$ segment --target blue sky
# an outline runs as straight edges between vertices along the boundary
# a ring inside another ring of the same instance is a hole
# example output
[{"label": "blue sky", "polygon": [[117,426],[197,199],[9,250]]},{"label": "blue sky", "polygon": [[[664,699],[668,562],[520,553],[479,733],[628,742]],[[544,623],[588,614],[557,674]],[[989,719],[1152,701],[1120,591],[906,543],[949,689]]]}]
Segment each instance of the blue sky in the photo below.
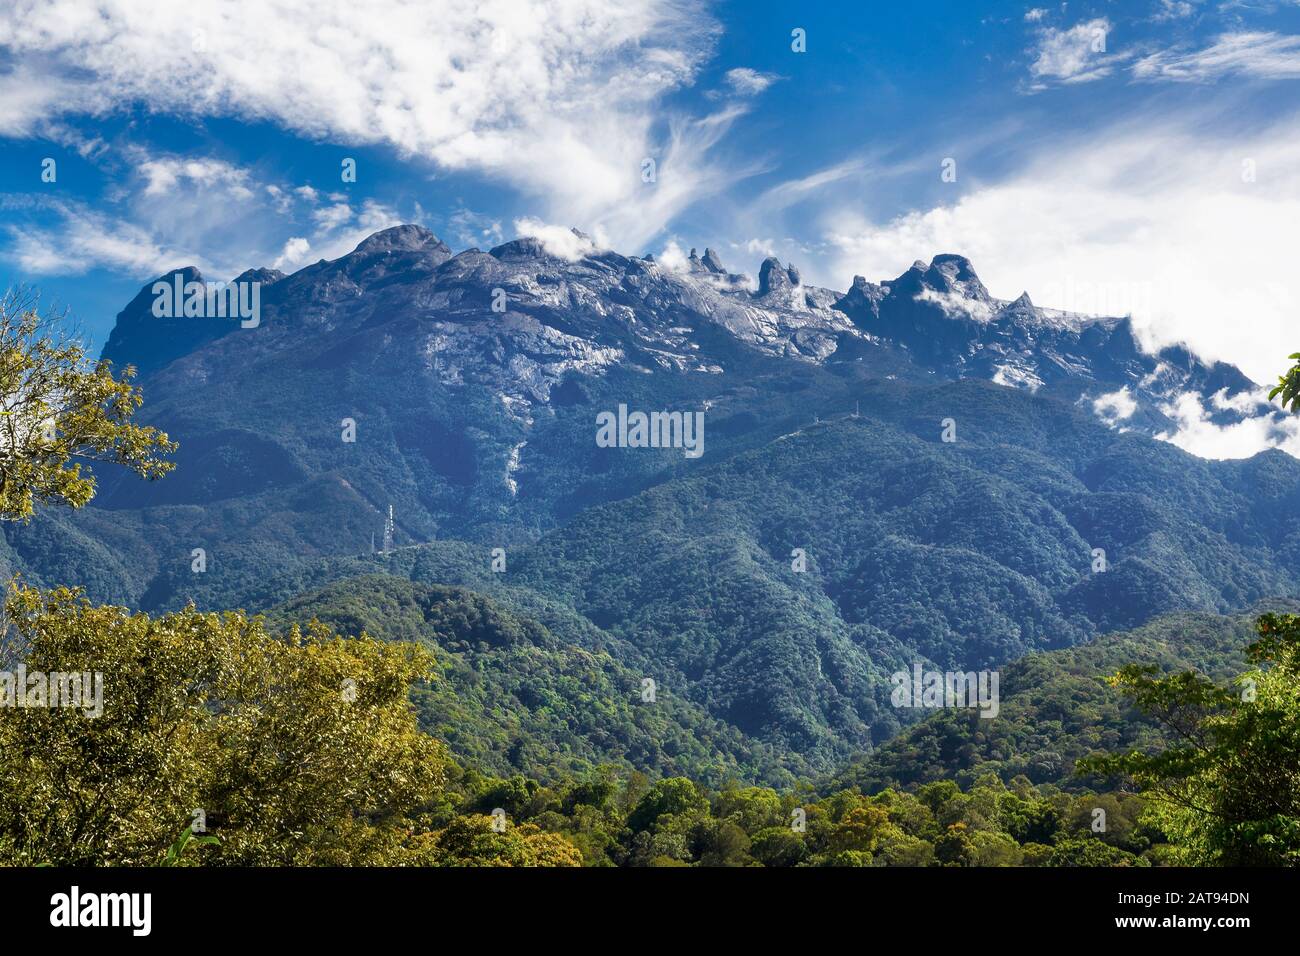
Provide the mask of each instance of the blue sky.
[{"label": "blue sky", "polygon": [[[943,251],[967,254],[994,295],[1085,312],[1132,313],[1152,344],[1185,341],[1206,357],[1233,360],[1260,381],[1276,373],[1296,348],[1300,277],[1292,252],[1300,216],[1300,4],[1183,0],[1049,4],[948,2],[787,4],[664,0],[446,0],[442,3],[207,0],[86,3],[22,0],[0,11],[0,281],[33,283],[102,343],[118,310],[148,279],[169,268],[195,263],[213,280],[259,265],[291,270],[345,253],[372,230],[408,220],[429,226],[457,250],[535,233],[563,249],[569,225],[620,251],[676,261],[691,247],[714,246],[730,269],[754,274],[765,254],[796,263],[807,280],[843,290],[857,273],[878,281]],[[342,181],[343,159],[356,159],[356,182]],[[791,49],[794,29],[806,32],[806,51]],[[55,160],[55,181],[42,181],[44,160]]]}]

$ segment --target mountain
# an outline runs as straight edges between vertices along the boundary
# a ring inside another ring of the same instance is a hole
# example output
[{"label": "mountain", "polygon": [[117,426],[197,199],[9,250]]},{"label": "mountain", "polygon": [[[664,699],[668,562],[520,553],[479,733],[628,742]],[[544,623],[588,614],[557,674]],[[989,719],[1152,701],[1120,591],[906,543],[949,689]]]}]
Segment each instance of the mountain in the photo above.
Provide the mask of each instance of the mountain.
[{"label": "mountain", "polygon": [[588,650],[564,641],[541,622],[511,612],[496,601],[464,589],[425,585],[386,575],[367,575],[340,581],[278,605],[269,615],[272,624],[283,626],[316,618],[342,633],[418,643],[433,653],[440,669],[438,679],[414,692],[421,725],[477,770],[507,776],[516,772],[544,781],[580,778],[603,764],[665,776],[685,776],[717,786],[736,776],[788,785],[795,779],[788,766],[806,774],[808,766],[754,741],[680,696],[644,701],[641,677],[604,650]]},{"label": "mountain", "polygon": [[928,264],[919,261],[894,281],[875,285],[857,275],[850,290],[834,304],[865,333],[908,350],[927,367],[947,377],[975,377],[1091,406],[1106,422],[1148,435],[1177,431],[1169,412],[1181,395],[1195,395],[1202,406],[1216,412],[1218,424],[1240,421],[1246,411],[1261,412],[1257,386],[1234,367],[1219,363],[1203,364],[1184,348],[1167,348],[1153,355],[1142,350],[1129,317],[1093,317],[1035,307],[1027,291],[1011,302],[991,298],[967,258],[940,254]]},{"label": "mountain", "polygon": [[[1151,664],[1164,674],[1194,669],[1223,685],[1250,666],[1243,649],[1257,638],[1253,616],[1186,613],[1161,616],[1135,630],[1111,633],[1075,647],[1027,656],[1008,665],[1002,673],[1000,710],[997,720],[983,720],[970,711],[940,710],[870,754],[856,759],[824,785],[828,793],[849,787],[870,794],[890,787],[910,789],[940,780],[953,780],[966,787],[990,773],[1009,783],[1021,775],[1034,784],[1049,784],[1068,790],[1104,787],[1108,782],[1074,774],[1076,761],[1089,754],[1154,750],[1172,743],[1157,722],[1140,712],[1116,690],[1101,680],[1127,664]],[[1295,602],[1282,602],[1294,613]]]},{"label": "mountain", "polygon": [[[1277,450],[1242,461],[1204,461],[1152,437],[1173,429],[1168,406],[1187,394],[1225,420],[1250,415],[1257,388],[1235,368],[1204,364],[1180,348],[1144,353],[1128,319],[1080,317],[992,298],[966,259],[943,254],[879,285],[857,278],[845,293],[805,284],[797,268],[768,258],[754,280],[729,271],[711,248],[679,268],[599,249],[577,232],[562,256],[536,238],[455,253],[423,227],[405,225],[370,236],[352,254],[287,275],[255,270],[239,280],[261,283],[258,321],[154,318],[149,284],[120,315],[104,357],[141,368],[145,418],[181,442],[176,472],[154,485],[105,469],[96,503],[78,513],[46,512],[0,541],[0,564],[38,582],[81,583],[93,597],[153,609],[181,606],[272,608],[362,575],[391,574],[424,586],[459,587],[551,633],[539,679],[552,686],[596,654],[602,695],[653,678],[694,741],[673,766],[701,767],[710,746],[742,775],[827,770],[892,738],[918,718],[889,704],[890,674],[918,662],[944,669],[997,668],[1032,652],[1065,648],[1178,611],[1232,613],[1300,587],[1300,463]],[[683,447],[603,447],[597,422],[632,411],[703,415],[698,456]],[[613,745],[580,734],[566,745],[576,761],[647,751],[630,736]],[[492,698],[531,711],[516,677],[503,677]],[[395,551],[374,556],[389,504],[396,514]],[[556,727],[538,713],[529,727],[553,739]],[[493,664],[511,671],[527,663],[514,657]]]}]

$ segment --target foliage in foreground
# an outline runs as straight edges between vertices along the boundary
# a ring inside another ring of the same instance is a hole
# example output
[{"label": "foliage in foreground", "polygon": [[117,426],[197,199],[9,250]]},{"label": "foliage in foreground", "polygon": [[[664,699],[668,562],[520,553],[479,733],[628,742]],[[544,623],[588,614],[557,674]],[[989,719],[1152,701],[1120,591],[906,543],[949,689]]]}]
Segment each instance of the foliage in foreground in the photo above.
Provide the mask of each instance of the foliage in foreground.
[{"label": "foliage in foreground", "polygon": [[154,864],[194,816],[221,841],[195,854],[211,864],[349,864],[401,861],[411,813],[440,799],[447,763],[442,745],[418,731],[408,695],[412,683],[427,677],[429,662],[416,646],[341,639],[317,624],[281,640],[267,634],[260,619],[187,610],[155,618],[114,607],[93,607],[74,591],[15,588],[6,603],[8,651],[21,653],[28,675],[70,672],[103,674],[103,712],[97,717],[71,707],[0,707],[0,852],[13,863],[73,865]]},{"label": "foliage in foreground", "polygon": [[[429,655],[414,644],[340,638],[318,621],[277,638],[256,618],[183,611],[158,617],[90,604],[74,591],[15,588],[7,603],[9,652],[22,654],[28,673],[99,672],[104,676],[103,714],[94,718],[75,708],[0,707],[0,852],[18,864],[111,865],[202,864],[508,866],[637,865],[991,865],[1105,863],[1139,865],[1156,856],[1161,835],[1135,824],[1139,803],[1132,797],[1071,795],[1016,779],[1009,788],[991,777],[964,793],[950,782],[869,797],[849,791],[818,799],[807,786],[794,793],[732,785],[714,793],[680,776],[658,780],[607,768],[548,787],[523,777],[488,778],[450,763],[443,745],[419,731],[409,692],[431,675]],[[217,837],[181,853],[173,839],[202,810],[203,833]],[[1107,832],[1090,833],[1095,807],[1107,808]]]},{"label": "foliage in foreground", "polygon": [[[1159,677],[1137,666],[1115,680],[1173,730],[1169,749],[1084,762],[1090,774],[1128,773],[1148,790],[1148,795],[1064,790],[1055,783],[986,773],[964,787],[947,779],[866,794],[853,786],[820,795],[807,783],[786,791],[732,783],[713,790],[681,776],[653,779],[624,767],[605,766],[545,783],[524,776],[492,777],[454,763],[442,743],[420,731],[413,699],[437,670],[427,650],[411,642],[343,638],[318,620],[279,635],[243,613],[207,614],[190,609],[158,617],[90,604],[76,591],[15,588],[8,599],[5,651],[29,673],[100,672],[104,680],[103,713],[94,717],[73,708],[0,706],[0,854],[15,864],[98,865],[690,866],[1142,866],[1178,862],[1203,864],[1296,863],[1297,769],[1300,764],[1300,617],[1264,616],[1250,653],[1261,667],[1248,675],[1257,693],[1250,703],[1198,676]],[[216,839],[176,841],[178,831]]]},{"label": "foliage in foreground", "polygon": [[11,291],[0,296],[0,520],[26,519],[32,515],[34,502],[54,502],[80,507],[89,501],[95,492],[94,475],[82,471],[81,462],[95,461],[120,463],[147,478],[160,478],[174,466],[162,457],[177,448],[162,431],[130,421],[141,403],[140,391],[131,385],[132,369],[115,378],[108,361],[90,362],[84,343],[64,334],[36,309],[33,297]]},{"label": "foliage in foreground", "polygon": [[1137,751],[1093,758],[1080,762],[1085,771],[1131,776],[1151,801],[1150,819],[1172,836],[1175,862],[1187,865],[1300,865],[1300,616],[1267,614],[1257,620],[1258,639],[1246,649],[1255,667],[1226,688],[1193,671],[1160,677],[1149,667],[1134,664],[1121,669],[1112,680],[1144,710],[1171,730],[1171,745],[1156,753]]}]

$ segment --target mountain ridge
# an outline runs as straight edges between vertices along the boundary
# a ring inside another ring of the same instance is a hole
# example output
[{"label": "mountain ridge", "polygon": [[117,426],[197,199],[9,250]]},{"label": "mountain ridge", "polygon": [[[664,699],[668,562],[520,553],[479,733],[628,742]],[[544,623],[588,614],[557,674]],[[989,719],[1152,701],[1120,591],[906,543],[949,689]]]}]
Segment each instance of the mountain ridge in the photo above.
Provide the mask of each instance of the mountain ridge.
[{"label": "mountain ridge", "polygon": [[[83,585],[92,597],[154,610],[179,606],[271,608],[336,580],[390,569],[427,585],[472,587],[584,648],[608,647],[621,674],[643,675],[758,746],[793,754],[818,771],[894,736],[913,716],[890,708],[888,674],[913,664],[979,670],[1177,611],[1230,612],[1300,588],[1300,462],[1278,451],[1239,461],[1202,460],[1150,435],[1171,423],[1160,411],[1162,389],[1193,387],[1204,401],[1233,376],[1178,353],[1142,354],[1126,319],[1064,323],[1023,296],[1007,304],[990,297],[967,259],[943,254],[880,286],[857,280],[846,294],[805,284],[797,270],[768,259],[758,286],[738,280],[710,248],[683,272],[595,247],[575,233],[576,259],[529,239],[455,254],[427,229],[380,232],[347,256],[267,280],[256,327],[157,324],[143,291],[115,333],[110,360],[148,359],[141,417],[180,441],[176,472],[155,485],[101,468],[97,500],[77,514],[49,511],[4,533],[0,564],[33,580]],[[703,456],[668,447],[603,447],[595,438],[599,413],[618,408],[703,414]],[[1098,413],[1088,396],[1127,388],[1133,408],[1118,422]],[[396,516],[395,552],[371,554],[390,505]]]},{"label": "mountain ridge", "polygon": [[[1182,345],[1145,353],[1128,317],[1085,316],[1036,307],[1027,291],[1011,302],[992,297],[964,256],[946,253],[918,262],[897,278],[873,283],[858,275],[845,293],[804,284],[796,268],[771,257],[762,261],[757,281],[727,270],[712,247],[674,271],[653,260],[600,249],[574,229],[580,250],[554,250],[538,237],[517,238],[485,252],[473,248],[455,252],[425,227],[407,224],[376,232],[340,259],[316,262],[286,277],[269,270],[247,270],[237,281],[261,275],[266,325],[347,333],[397,311],[432,319],[423,347],[445,354],[447,380],[477,379],[523,410],[542,403],[569,371],[597,372],[617,362],[644,369],[715,372],[728,361],[727,351],[713,348],[718,332],[733,342],[782,358],[824,364],[859,359],[866,352],[891,351],[918,374],[981,378],[1082,403],[1112,426],[1163,438],[1179,430],[1176,406],[1181,395],[1192,394],[1218,426],[1270,413],[1257,385],[1231,365],[1202,362]],[[120,314],[102,356],[116,364],[135,364],[144,379],[194,355],[234,330],[215,325],[165,329],[147,312],[149,283]],[[500,368],[493,370],[460,359],[472,352],[494,356]],[[203,279],[189,266],[158,278],[183,277]]]}]

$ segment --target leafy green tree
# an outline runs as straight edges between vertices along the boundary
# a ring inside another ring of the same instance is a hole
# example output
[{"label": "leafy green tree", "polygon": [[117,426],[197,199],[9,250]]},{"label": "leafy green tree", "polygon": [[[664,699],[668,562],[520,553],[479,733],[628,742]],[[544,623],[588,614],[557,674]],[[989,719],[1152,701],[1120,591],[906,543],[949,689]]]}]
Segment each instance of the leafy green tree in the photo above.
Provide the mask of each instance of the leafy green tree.
[{"label": "leafy green tree", "polygon": [[413,682],[430,677],[430,660],[414,646],[341,639],[317,623],[281,638],[266,631],[260,618],[186,610],[155,618],[116,607],[96,607],[66,588],[47,592],[15,587],[5,605],[10,647],[22,651],[27,674],[71,673],[102,676],[102,694],[84,693],[81,707],[0,707],[0,853],[10,862],[67,865],[153,865],[197,812],[220,843],[203,847],[204,863],[250,865],[356,864],[406,861],[412,814],[437,799],[444,782],[445,750],[418,730],[408,693]]},{"label": "leafy green tree", "polygon": [[1177,743],[1155,754],[1133,751],[1125,754],[1093,757],[1081,762],[1081,770],[1131,776],[1149,800],[1152,819],[1172,839],[1174,860],[1189,865],[1300,865],[1300,616],[1266,614],[1257,620],[1258,639],[1247,647],[1247,655],[1257,666],[1238,679],[1236,687],[1221,687],[1193,671],[1161,677],[1152,667],[1134,666],[1122,669],[1111,679],[1144,711],[1155,716],[1171,730]]},{"label": "leafy green tree", "polygon": [[999,832],[981,830],[970,833],[970,845],[967,856],[968,866],[997,867],[1019,866],[1024,858],[1019,845],[1009,834]]},{"label": "leafy green tree", "polygon": [[889,826],[882,832],[876,857],[884,866],[906,866],[915,867],[932,865],[935,858],[934,846],[929,842],[912,834],[905,833],[897,827]]},{"label": "leafy green tree", "polygon": [[503,830],[495,830],[491,816],[470,815],[456,818],[446,828],[435,835],[428,850],[420,857],[419,862],[440,866],[489,867],[576,867],[582,865],[582,856],[578,849],[559,834],[545,832],[531,824],[509,825]]},{"label": "leafy green tree", "polygon": [[824,867],[847,868],[858,868],[869,867],[873,865],[873,859],[870,853],[853,850],[845,850],[817,859],[816,865]]},{"label": "leafy green tree", "polygon": [[677,816],[708,812],[708,799],[690,779],[678,777],[662,780],[654,784],[633,810],[628,819],[628,826],[634,833],[654,827],[664,816]]},{"label": "leafy green tree", "polygon": [[717,816],[721,818],[732,818],[748,833],[755,833],[766,827],[777,826],[791,818],[784,812],[780,797],[773,789],[759,787],[724,790],[718,797]]},{"label": "leafy green tree", "polygon": [[804,861],[808,856],[808,848],[802,836],[788,827],[768,827],[756,833],[751,841],[750,854],[765,867],[787,867],[796,866]]},{"label": "leafy green tree", "polygon": [[1053,840],[1061,825],[1059,811],[1046,801],[1024,798],[1014,793],[1005,793],[999,800],[999,818],[1003,829],[1019,843],[1033,843],[1048,844]]},{"label": "leafy green tree", "polygon": [[700,866],[731,867],[750,865],[753,861],[749,853],[751,845],[750,838],[742,828],[730,820],[707,819],[699,822],[693,830],[691,845]]},{"label": "leafy green tree", "polygon": [[950,825],[935,843],[935,855],[938,861],[947,866],[971,866],[971,857],[973,848],[970,831],[965,823],[959,822]]},{"label": "leafy green tree", "polygon": [[1288,357],[1297,363],[1281,377],[1278,383],[1269,393],[1270,400],[1281,396],[1281,403],[1284,408],[1289,408],[1294,412],[1300,412],[1300,353],[1293,353]]},{"label": "leafy green tree", "polygon": [[852,809],[838,822],[829,842],[831,852],[836,853],[843,851],[855,851],[870,854],[875,850],[879,839],[888,823],[887,811],[874,805],[864,805]]},{"label": "leafy green tree", "polygon": [[[1074,836],[1060,842],[1053,848],[1045,861],[1045,865],[1056,867],[1107,867],[1144,866],[1148,864],[1140,858],[1120,849],[1113,847],[1094,836]],[[1034,854],[1034,858],[1038,860],[1038,854]]]},{"label": "leafy green tree", "polygon": [[55,502],[81,508],[95,494],[95,477],[81,466],[86,462],[112,462],[129,468],[149,479],[161,477],[175,466],[162,457],[177,447],[158,429],[133,424],[131,419],[141,403],[141,392],[130,384],[134,369],[128,368],[115,378],[108,361],[90,362],[83,343],[62,331],[51,317],[41,315],[31,295],[11,291],[0,297],[0,520],[28,519],[36,502]]}]

